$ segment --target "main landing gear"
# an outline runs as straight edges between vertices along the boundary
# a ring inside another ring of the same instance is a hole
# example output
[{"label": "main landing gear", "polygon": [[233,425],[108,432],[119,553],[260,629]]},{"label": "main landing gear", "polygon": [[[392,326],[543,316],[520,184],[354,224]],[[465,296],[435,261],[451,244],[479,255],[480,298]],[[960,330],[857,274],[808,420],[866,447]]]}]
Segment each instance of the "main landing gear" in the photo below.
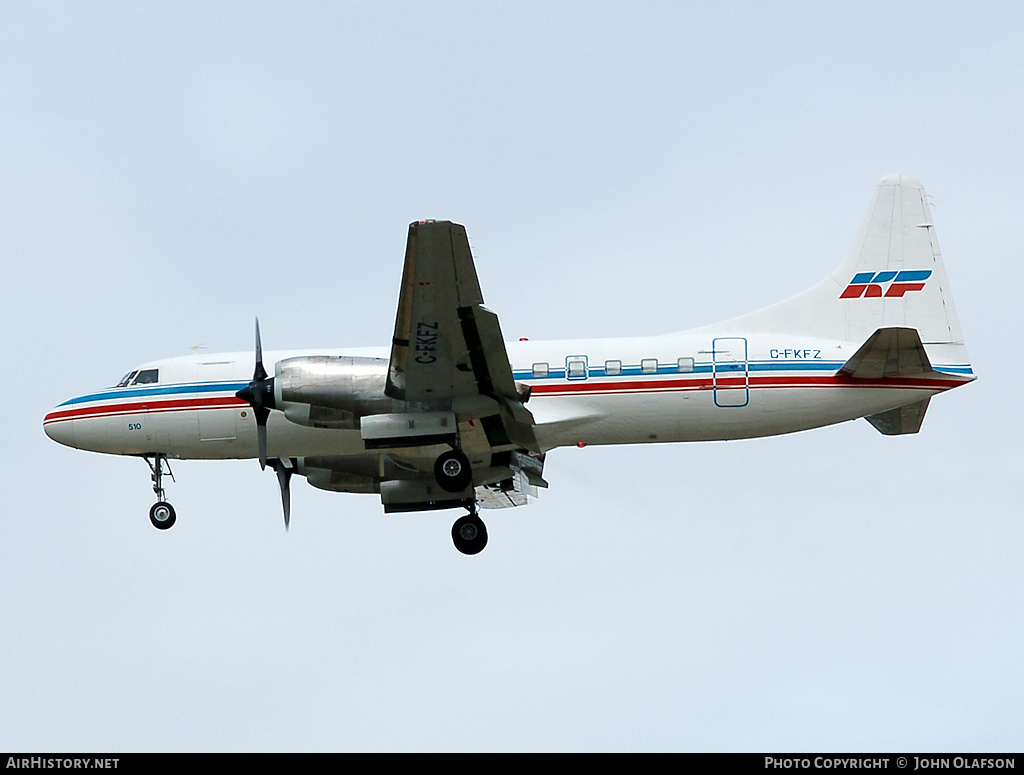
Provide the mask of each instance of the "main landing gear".
[{"label": "main landing gear", "polygon": [[441,454],[435,462],[434,467],[435,477],[440,487],[446,491],[454,493],[464,491],[472,482],[472,470],[468,459],[461,449],[456,448]]},{"label": "main landing gear", "polygon": [[452,536],[455,547],[465,555],[475,555],[482,551],[487,543],[488,537],[485,525],[478,515],[475,503],[470,509],[469,514],[457,520],[452,527]]},{"label": "main landing gear", "polygon": [[[460,493],[472,486],[473,476],[470,461],[460,448],[456,447],[439,455],[434,465],[434,475],[439,486],[448,493]],[[464,554],[474,555],[482,551],[487,543],[487,533],[485,525],[478,515],[475,500],[469,500],[467,506],[469,513],[455,522],[452,528],[452,537],[455,547]]]},{"label": "main landing gear", "polygon": [[143,456],[151,470],[151,478],[153,482],[153,490],[158,500],[151,508],[149,513],[150,521],[157,529],[166,530],[172,527],[176,520],[176,513],[172,505],[165,501],[165,491],[162,485],[162,478],[165,472],[174,481],[173,473],[166,455],[158,453],[151,456]]}]

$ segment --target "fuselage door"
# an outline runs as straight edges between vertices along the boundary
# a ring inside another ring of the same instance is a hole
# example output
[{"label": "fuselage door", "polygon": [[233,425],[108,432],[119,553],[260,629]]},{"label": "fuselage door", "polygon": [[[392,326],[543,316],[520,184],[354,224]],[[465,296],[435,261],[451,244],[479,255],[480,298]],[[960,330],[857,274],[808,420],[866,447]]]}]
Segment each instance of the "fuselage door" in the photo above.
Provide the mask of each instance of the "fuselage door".
[{"label": "fuselage door", "polygon": [[713,388],[715,405],[721,407],[743,407],[749,403],[749,376],[747,358],[747,339],[740,337],[722,337],[713,340]]}]

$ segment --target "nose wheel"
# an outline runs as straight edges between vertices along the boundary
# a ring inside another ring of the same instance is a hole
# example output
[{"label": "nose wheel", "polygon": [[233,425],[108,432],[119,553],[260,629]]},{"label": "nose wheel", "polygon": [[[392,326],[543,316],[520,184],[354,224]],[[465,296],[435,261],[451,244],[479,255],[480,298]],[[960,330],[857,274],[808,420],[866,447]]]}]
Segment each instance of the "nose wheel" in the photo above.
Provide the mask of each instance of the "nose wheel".
[{"label": "nose wheel", "polygon": [[176,513],[172,505],[164,501],[159,501],[152,506],[149,513],[150,521],[157,529],[166,530],[173,526],[176,520]]},{"label": "nose wheel", "polygon": [[173,473],[166,455],[157,453],[151,456],[143,456],[151,471],[151,477],[153,484],[153,490],[158,500],[151,508],[149,512],[149,518],[154,527],[161,530],[167,530],[175,524],[176,518],[176,512],[172,505],[165,500],[165,490],[162,484],[162,478],[165,473],[174,481]]}]

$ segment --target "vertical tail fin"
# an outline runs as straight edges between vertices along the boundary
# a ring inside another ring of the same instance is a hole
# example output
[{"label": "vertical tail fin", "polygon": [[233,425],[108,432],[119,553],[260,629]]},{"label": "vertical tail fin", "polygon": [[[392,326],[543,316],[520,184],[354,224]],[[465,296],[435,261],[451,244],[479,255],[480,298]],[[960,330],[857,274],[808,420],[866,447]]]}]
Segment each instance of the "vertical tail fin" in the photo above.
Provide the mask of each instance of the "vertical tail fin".
[{"label": "vertical tail fin", "polygon": [[919,182],[907,176],[893,175],[880,180],[852,248],[841,266],[820,284],[788,300],[723,324],[727,330],[763,331],[784,334],[802,334],[861,344],[882,327],[916,328],[934,364],[965,364],[969,363],[925,192]]},{"label": "vertical tail fin", "polygon": [[925,192],[920,183],[908,176],[887,176],[878,184],[870,207],[846,262],[832,276],[833,282],[844,287],[839,299],[846,307],[846,340],[860,342],[880,327],[898,326],[916,328],[925,344],[964,344]]}]

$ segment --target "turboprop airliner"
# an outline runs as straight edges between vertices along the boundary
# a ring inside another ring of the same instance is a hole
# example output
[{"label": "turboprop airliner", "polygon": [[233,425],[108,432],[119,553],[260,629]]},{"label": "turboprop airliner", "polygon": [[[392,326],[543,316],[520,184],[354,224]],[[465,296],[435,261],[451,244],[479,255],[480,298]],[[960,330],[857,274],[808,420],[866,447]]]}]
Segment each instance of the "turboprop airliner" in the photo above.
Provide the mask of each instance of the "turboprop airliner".
[{"label": "turboprop airliner", "polygon": [[149,466],[157,501],[149,511],[152,524],[163,531],[177,521],[162,484],[173,459],[254,459],[277,473],[286,529],[290,520],[290,479],[297,473],[318,489],[379,495],[386,513],[455,508],[467,510],[452,526],[453,544],[464,554],[477,554],[487,543],[487,531],[477,509],[521,506],[548,484],[543,477],[546,452],[561,446],[740,439],[795,432],[861,418],[886,435],[918,433],[932,396],[974,380],[924,190],[916,180],[898,175],[881,180],[847,258],[831,275],[801,294],[765,309],[703,328],[653,337],[504,342],[496,314],[485,307],[465,228],[449,221],[418,221],[410,224],[395,325],[390,347],[352,351],[263,352],[257,319],[254,352],[199,354],[150,362],[129,371],[115,386],[71,398],[46,415],[43,429],[53,440],[79,449],[144,458]]}]

